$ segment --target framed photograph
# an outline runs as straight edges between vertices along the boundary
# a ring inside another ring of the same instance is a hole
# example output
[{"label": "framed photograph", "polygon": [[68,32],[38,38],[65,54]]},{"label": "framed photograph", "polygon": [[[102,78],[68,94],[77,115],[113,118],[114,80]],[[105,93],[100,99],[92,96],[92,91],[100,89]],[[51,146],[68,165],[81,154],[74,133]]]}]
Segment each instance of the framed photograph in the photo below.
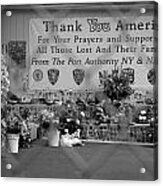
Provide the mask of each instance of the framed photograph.
[{"label": "framed photograph", "polygon": [[1,95],[1,162],[2,177],[46,178],[77,179],[122,180],[136,180],[153,181],[158,178],[158,3],[153,1],[145,1],[135,2],[131,2],[50,4],[8,5],[1,6]]}]

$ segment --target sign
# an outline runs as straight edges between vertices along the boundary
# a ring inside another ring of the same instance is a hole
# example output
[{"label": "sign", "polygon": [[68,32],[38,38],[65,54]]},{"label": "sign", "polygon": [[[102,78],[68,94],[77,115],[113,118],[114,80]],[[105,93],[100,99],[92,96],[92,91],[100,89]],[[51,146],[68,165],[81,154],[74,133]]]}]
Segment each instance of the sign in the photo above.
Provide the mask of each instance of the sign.
[{"label": "sign", "polygon": [[53,90],[76,89],[96,89],[100,87],[100,72],[105,71],[111,73],[115,66],[119,66],[119,68],[126,69],[126,73],[130,75],[130,80],[132,86],[143,87],[150,87],[154,86],[150,82],[147,74],[154,64],[154,56],[156,49],[153,44],[157,38],[154,37],[154,31],[157,30],[157,25],[154,20],[153,16],[146,16],[132,17],[89,16],[81,17],[43,18],[31,18],[29,25],[29,47],[30,51],[29,80],[29,90]]}]

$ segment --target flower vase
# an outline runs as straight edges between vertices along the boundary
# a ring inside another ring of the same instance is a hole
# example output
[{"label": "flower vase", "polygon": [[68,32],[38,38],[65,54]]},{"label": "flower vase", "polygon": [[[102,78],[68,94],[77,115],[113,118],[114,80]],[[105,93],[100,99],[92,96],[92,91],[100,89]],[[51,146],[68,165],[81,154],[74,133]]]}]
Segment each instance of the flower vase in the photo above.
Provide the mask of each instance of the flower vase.
[{"label": "flower vase", "polygon": [[19,134],[7,134],[7,138],[9,151],[11,153],[18,153],[19,147]]},{"label": "flower vase", "polygon": [[59,146],[60,138],[60,132],[57,127],[53,122],[51,122],[50,127],[48,131],[48,145],[52,147],[58,147]]}]

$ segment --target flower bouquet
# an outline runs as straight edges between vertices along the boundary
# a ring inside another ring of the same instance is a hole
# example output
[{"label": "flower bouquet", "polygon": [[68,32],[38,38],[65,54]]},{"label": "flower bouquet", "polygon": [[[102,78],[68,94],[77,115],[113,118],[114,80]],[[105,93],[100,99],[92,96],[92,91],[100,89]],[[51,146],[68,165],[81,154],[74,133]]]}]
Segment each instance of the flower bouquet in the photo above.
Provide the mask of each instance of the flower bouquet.
[{"label": "flower bouquet", "polygon": [[7,121],[6,124],[6,134],[8,145],[9,149],[8,147],[10,153],[18,153],[19,145],[19,139],[21,130],[21,126],[20,126],[18,117],[14,116],[13,118],[9,118],[11,119]]},{"label": "flower bouquet", "polygon": [[41,113],[41,124],[43,129],[47,131],[48,137],[48,145],[54,147],[55,147],[59,146],[59,142],[60,132],[58,128],[59,128],[59,117],[53,112],[47,110],[43,110]]}]

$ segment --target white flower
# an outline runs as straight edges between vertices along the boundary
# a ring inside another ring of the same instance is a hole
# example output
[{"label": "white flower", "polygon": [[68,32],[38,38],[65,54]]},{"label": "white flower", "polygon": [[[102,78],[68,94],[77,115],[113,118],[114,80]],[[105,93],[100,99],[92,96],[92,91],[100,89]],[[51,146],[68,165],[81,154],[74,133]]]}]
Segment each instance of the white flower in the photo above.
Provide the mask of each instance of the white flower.
[{"label": "white flower", "polygon": [[146,110],[141,110],[141,112],[139,112],[143,115],[146,114]]},{"label": "white flower", "polygon": [[80,124],[80,120],[78,119],[76,119],[76,123],[79,125]]},{"label": "white flower", "polygon": [[80,113],[82,117],[85,117],[85,114],[82,110]]},{"label": "white flower", "polygon": [[69,122],[72,120],[69,118],[66,119],[68,123]]}]

